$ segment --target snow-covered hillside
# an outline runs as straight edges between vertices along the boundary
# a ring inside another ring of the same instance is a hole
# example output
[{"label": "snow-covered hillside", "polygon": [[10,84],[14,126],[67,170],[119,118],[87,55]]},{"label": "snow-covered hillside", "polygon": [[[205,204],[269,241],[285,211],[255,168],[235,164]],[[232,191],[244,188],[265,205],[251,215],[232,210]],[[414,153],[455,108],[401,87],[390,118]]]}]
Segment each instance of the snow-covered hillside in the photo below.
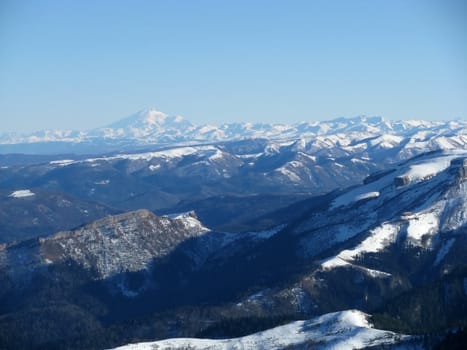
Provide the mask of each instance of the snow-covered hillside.
[{"label": "snow-covered hillside", "polygon": [[[305,255],[314,255],[320,250],[337,243],[346,241],[359,235],[363,235],[367,238],[353,248],[345,250],[331,259],[323,261],[323,268],[347,265],[352,259],[365,253],[379,251],[398,240],[406,241],[408,245],[428,248],[438,241],[431,239],[441,232],[453,232],[467,224],[467,195],[465,183],[465,162],[467,151],[450,151],[442,153],[427,154],[398,165],[382,173],[371,176],[362,185],[348,191],[334,199],[329,206],[329,211],[314,214],[295,229],[301,235],[307,232],[315,232],[311,235],[305,234],[303,239],[302,250]],[[315,234],[316,230],[324,231],[319,234]]]},{"label": "snow-covered hillside", "polygon": [[214,340],[189,338],[170,339],[153,342],[131,344],[119,347],[114,350],[166,350],[170,349],[217,350],[227,350],[242,349],[246,350],[263,349],[273,350],[286,348],[292,346],[304,345],[313,349],[330,349],[337,350],[360,349],[372,346],[379,346],[393,344],[408,341],[411,337],[373,328],[368,321],[368,315],[357,310],[348,310],[329,314],[305,321],[296,321],[288,324],[240,338]]}]

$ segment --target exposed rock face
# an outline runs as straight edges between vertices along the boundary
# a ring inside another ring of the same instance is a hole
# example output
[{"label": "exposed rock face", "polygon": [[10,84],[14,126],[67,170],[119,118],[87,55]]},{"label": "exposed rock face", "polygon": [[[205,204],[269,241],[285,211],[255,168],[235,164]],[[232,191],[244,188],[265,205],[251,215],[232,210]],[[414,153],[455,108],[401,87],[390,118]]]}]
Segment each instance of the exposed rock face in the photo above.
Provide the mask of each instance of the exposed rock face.
[{"label": "exposed rock face", "polygon": [[[122,272],[144,270],[152,260],[166,255],[173,251],[179,244],[191,238],[199,236],[209,231],[206,227],[202,226],[193,214],[180,215],[174,218],[159,217],[146,210],[139,210],[114,216],[109,216],[82,227],[76,230],[60,232],[50,237],[27,241],[20,244],[10,246],[8,250],[8,257],[4,254],[4,264],[13,268],[29,266],[31,270],[39,266],[67,260],[71,260],[86,269],[93,270],[97,279],[103,279]],[[13,264],[12,259],[17,260]]]},{"label": "exposed rock face", "polygon": [[394,179],[394,184],[396,187],[400,187],[405,186],[410,182],[410,179],[406,176],[399,176]]}]

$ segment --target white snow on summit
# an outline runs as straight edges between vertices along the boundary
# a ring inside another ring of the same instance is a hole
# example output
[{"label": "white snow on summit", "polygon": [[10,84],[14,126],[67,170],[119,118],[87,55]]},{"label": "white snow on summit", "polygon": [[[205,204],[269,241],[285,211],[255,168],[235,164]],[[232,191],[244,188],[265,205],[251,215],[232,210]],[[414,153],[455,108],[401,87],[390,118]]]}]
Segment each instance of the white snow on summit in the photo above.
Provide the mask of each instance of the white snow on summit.
[{"label": "white snow on summit", "polygon": [[198,219],[194,211],[192,211],[188,212],[168,215],[166,216],[171,219],[181,223],[185,228],[195,232],[202,233],[210,231],[210,229],[204,226]]},{"label": "white snow on summit", "polygon": [[305,344],[314,349],[331,349],[335,350],[360,349],[370,346],[383,346],[409,340],[411,336],[401,335],[388,331],[374,329],[368,321],[368,315],[358,310],[347,310],[323,315],[307,321],[297,321],[258,333],[238,338],[212,340],[214,339],[177,338],[145,343],[130,344],[116,348],[115,350],[159,350],[178,349],[209,350],[264,349],[275,350]]}]

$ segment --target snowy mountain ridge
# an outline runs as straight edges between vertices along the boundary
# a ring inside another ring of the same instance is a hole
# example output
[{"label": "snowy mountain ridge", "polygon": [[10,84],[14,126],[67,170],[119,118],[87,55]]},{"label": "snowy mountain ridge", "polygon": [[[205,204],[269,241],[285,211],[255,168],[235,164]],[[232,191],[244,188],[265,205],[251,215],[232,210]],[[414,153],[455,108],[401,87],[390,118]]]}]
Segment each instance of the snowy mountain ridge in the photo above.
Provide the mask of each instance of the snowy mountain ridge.
[{"label": "snowy mountain ridge", "polygon": [[[467,153],[464,151],[448,152],[424,155],[401,164],[378,176],[370,176],[364,184],[348,191],[333,200],[329,208],[329,212],[316,213],[296,228],[296,232],[301,235],[305,232],[313,232],[323,225],[328,225],[325,220],[329,217],[339,217],[338,224],[332,224],[332,229],[327,228],[321,235],[307,235],[302,239],[305,255],[316,254],[317,245],[323,248],[331,242],[345,241],[364,232],[370,232],[366,239],[352,249],[343,251],[334,257],[323,262],[322,267],[327,268],[345,265],[355,257],[365,253],[377,252],[398,241],[405,241],[410,245],[419,246],[428,249],[434,244],[439,244],[437,237],[438,232],[453,232],[466,226],[467,198],[465,177]],[[333,232],[328,238],[326,231]]]},{"label": "snowy mountain ridge", "polygon": [[[393,121],[385,120],[381,117],[373,117],[361,116],[350,118],[338,118],[327,121],[316,121],[291,124],[244,123],[228,123],[217,126],[211,125],[195,125],[180,116],[171,116],[155,109],[147,109],[138,112],[128,117],[104,127],[85,131],[65,130],[45,130],[26,135],[10,133],[0,135],[0,144],[12,144],[46,142],[68,142],[75,143],[103,141],[117,141],[130,140],[142,144],[170,144],[183,142],[198,143],[238,140],[250,138],[285,139],[291,139],[310,138],[329,135],[350,134],[358,135],[358,139],[369,138],[381,135],[395,135],[413,138],[415,140],[421,140],[436,136],[450,138],[454,135],[464,135],[463,142],[467,133],[467,122],[461,120],[440,122],[411,120],[403,121]],[[388,140],[392,138],[385,136]]]},{"label": "snowy mountain ridge", "polygon": [[358,310],[346,310],[320,316],[306,321],[297,321],[258,333],[238,338],[211,340],[213,339],[177,338],[152,342],[131,344],[115,348],[115,350],[155,350],[182,349],[205,350],[264,349],[277,350],[302,345],[308,348],[325,350],[326,349],[341,350],[366,348],[372,346],[379,346],[395,344],[410,340],[411,336],[401,335],[393,332],[376,329],[368,322],[368,315]]},{"label": "snowy mountain ridge", "polygon": [[[434,265],[440,264],[460,235],[454,233],[467,225],[467,189],[465,181],[465,168],[467,153],[458,153],[420,160],[379,180],[349,192],[334,201],[333,207],[348,206],[360,200],[377,201],[381,203],[393,201],[396,196],[400,196],[402,205],[409,200],[414,200],[408,196],[409,186],[431,180],[433,184],[425,186],[432,186],[431,195],[413,206],[411,211],[403,212],[400,216],[384,222],[371,230],[368,237],[352,248],[343,250],[333,257],[326,259],[322,264],[323,269],[331,269],[335,267],[350,266],[359,258],[365,255],[382,251],[397,241],[406,240],[408,246],[422,247],[427,250],[434,250],[438,251]],[[449,175],[443,172],[450,167],[450,174],[458,177],[458,184],[451,187],[446,191],[444,188]],[[371,197],[364,194],[369,188],[373,190],[377,189],[378,196]],[[439,234],[451,232],[448,238],[442,239]],[[388,277],[390,273],[382,272],[378,276]],[[417,177],[412,177],[415,172]],[[404,190],[407,194],[401,194]]]},{"label": "snowy mountain ridge", "polygon": [[[159,217],[146,210],[139,210],[112,216],[108,216],[72,231],[62,231],[48,237],[30,241],[29,249],[24,249],[23,245],[14,243],[6,246],[4,250],[0,251],[0,268],[5,267],[12,270],[25,269],[35,269],[45,265],[56,264],[68,259],[87,269],[93,270],[97,279],[107,278],[122,272],[130,272],[146,269],[151,260],[168,255],[180,244],[191,238],[201,236],[210,230],[200,223],[194,214],[182,215],[174,218],[164,217]],[[1,255],[7,254],[7,249],[12,253],[9,258]],[[15,261],[16,256],[21,262]]]}]

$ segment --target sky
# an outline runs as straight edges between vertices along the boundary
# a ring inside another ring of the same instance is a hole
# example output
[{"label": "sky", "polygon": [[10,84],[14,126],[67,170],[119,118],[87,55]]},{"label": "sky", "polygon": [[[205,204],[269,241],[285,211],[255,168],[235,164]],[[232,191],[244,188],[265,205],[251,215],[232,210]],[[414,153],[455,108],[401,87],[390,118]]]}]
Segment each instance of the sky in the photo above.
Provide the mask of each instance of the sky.
[{"label": "sky", "polygon": [[330,119],[343,116],[378,115],[388,119],[423,119],[430,120],[467,119],[467,1],[461,0],[229,0],[127,0],[74,0],[0,0],[0,132],[28,132],[44,129],[87,129],[104,126],[146,108],[155,108],[172,115],[181,115],[195,124],[217,124],[241,121],[287,123]]}]

